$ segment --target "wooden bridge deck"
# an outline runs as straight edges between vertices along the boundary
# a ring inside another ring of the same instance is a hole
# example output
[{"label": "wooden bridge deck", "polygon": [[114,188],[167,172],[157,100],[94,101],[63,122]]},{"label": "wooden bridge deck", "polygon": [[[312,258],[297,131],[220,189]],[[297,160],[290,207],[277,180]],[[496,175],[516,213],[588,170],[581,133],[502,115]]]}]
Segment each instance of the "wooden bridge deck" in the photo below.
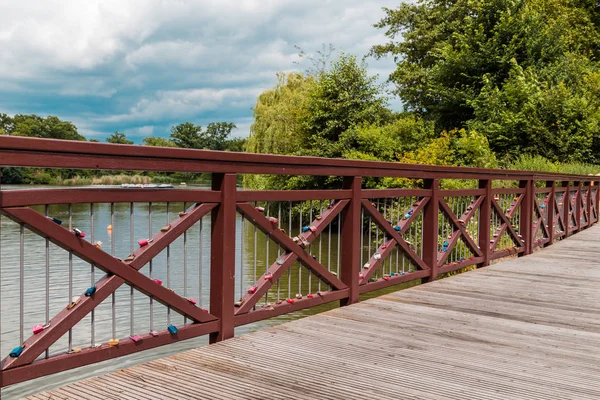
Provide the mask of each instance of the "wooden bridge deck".
[{"label": "wooden bridge deck", "polygon": [[595,226],[555,245],[529,256],[398,292],[275,327],[70,385],[30,397],[36,399],[386,399],[600,399],[600,351],[600,226]]}]

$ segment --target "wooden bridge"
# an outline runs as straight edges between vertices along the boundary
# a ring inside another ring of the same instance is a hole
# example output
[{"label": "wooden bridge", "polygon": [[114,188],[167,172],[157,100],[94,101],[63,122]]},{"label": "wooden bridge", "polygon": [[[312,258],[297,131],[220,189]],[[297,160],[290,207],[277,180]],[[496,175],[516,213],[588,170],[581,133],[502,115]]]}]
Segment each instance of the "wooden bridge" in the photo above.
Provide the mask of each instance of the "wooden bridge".
[{"label": "wooden bridge", "polygon": [[[545,173],[243,154],[7,137],[0,137],[0,167],[79,169],[95,173],[108,170],[212,173],[211,188],[166,189],[147,187],[10,190],[0,185],[0,310],[0,338],[0,389],[61,372],[206,335],[213,345],[71,385],[31,398],[520,398],[599,398],[594,379],[597,374],[598,348],[596,245],[599,196],[597,177]],[[240,190],[237,178],[257,175],[315,176],[330,185],[324,190]],[[233,339],[235,327],[337,302],[342,308]],[[423,285],[361,302],[358,296],[408,283]],[[454,271],[476,270],[448,278]]]},{"label": "wooden bridge", "polygon": [[225,341],[29,397],[33,400],[66,399],[303,399],[600,399],[598,378],[600,371],[600,269],[598,263],[600,227],[595,227],[552,247],[528,256],[404,290]]}]

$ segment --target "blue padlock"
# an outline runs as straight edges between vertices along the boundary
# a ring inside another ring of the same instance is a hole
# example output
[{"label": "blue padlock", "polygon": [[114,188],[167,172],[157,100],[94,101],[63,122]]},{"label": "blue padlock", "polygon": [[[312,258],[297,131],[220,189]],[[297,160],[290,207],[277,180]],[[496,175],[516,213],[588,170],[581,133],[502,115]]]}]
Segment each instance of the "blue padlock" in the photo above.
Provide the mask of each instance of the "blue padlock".
[{"label": "blue padlock", "polygon": [[62,225],[62,220],[52,217],[46,217],[49,219],[59,225]]},{"label": "blue padlock", "polygon": [[404,215],[404,219],[406,219],[410,218],[410,213],[409,215],[408,213]]},{"label": "blue padlock", "polygon": [[445,241],[444,240],[443,247],[448,247],[449,246],[449,242]]},{"label": "blue padlock", "polygon": [[89,288],[84,292],[84,295],[87,297],[89,297],[95,294],[96,290],[96,287],[94,286]]},{"label": "blue padlock", "polygon": [[177,334],[178,333],[178,329],[177,327],[173,325],[169,325],[168,328],[169,333],[173,335]]},{"label": "blue padlock", "polygon": [[302,226],[302,232],[308,232],[310,228],[308,226],[304,226],[303,228]]},{"label": "blue padlock", "polygon": [[398,225],[394,227],[394,230],[398,232],[402,231],[401,230],[401,226]]},{"label": "blue padlock", "polygon": [[19,346],[15,348],[9,353],[9,356],[12,358],[16,358],[20,356],[22,354],[23,350],[23,346]]},{"label": "blue padlock", "polygon": [[409,214],[407,215],[412,215],[413,214],[413,210],[411,209],[410,210],[409,209],[407,213]]},{"label": "blue padlock", "polygon": [[444,252],[447,252],[447,247],[445,247],[441,250]]}]

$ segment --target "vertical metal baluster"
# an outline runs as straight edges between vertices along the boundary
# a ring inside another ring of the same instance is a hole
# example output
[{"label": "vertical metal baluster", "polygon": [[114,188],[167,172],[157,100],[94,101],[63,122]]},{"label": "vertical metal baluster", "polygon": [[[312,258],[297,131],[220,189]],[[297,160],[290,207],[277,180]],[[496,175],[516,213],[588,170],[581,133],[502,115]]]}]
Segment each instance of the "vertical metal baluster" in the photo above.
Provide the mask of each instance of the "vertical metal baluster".
[{"label": "vertical metal baluster", "polygon": [[[148,215],[148,237],[151,238],[152,236],[152,202],[149,202]],[[154,330],[153,307],[153,298],[151,295],[149,300],[150,308],[150,313],[149,317],[150,323],[150,331]],[[149,277],[153,279],[153,263],[152,258],[149,262]]]},{"label": "vertical metal baluster", "polygon": [[[68,277],[69,285],[68,291],[69,293],[69,303],[71,303],[73,298],[73,255],[72,251],[68,251],[68,265],[69,273],[68,271],[69,279]],[[71,232],[73,228],[72,223],[72,204],[69,204],[68,209],[69,229]],[[68,336],[68,350],[71,351],[72,347],[72,329],[69,329]]]},{"label": "vertical metal baluster", "polygon": [[[2,226],[2,215],[0,215],[0,283],[2,280]],[[0,285],[0,311],[2,308],[2,285]],[[2,319],[0,314],[0,338],[2,337]],[[0,340],[0,358],[3,353],[2,350],[2,341]],[[0,167],[0,193],[1,191],[1,184],[2,170]]]},{"label": "vertical metal baluster", "polygon": [[[322,232],[319,236],[319,251],[318,260],[321,265],[322,263]],[[319,214],[320,216],[323,212],[323,200],[320,200],[319,207]],[[320,293],[321,289],[321,281],[322,280],[318,279],[318,290]],[[310,289],[311,282],[310,277],[311,279],[310,270],[309,272],[309,293],[312,293]],[[311,224],[312,222],[312,217],[311,219]]]},{"label": "vertical metal baluster", "polygon": [[241,260],[240,269],[240,280],[239,284],[240,296],[241,299],[243,297],[244,281],[245,278],[244,273],[244,266],[245,262],[244,255],[244,243],[245,223],[245,219],[243,215],[242,214],[241,221],[241,227],[240,250],[240,256]]},{"label": "vertical metal baluster", "polygon": [[[252,224],[254,225],[254,246],[253,261],[254,263],[253,268],[254,266],[253,273],[253,281],[252,285],[256,284],[257,278],[257,228],[256,224]],[[255,203],[255,208],[257,205],[257,203]]]},{"label": "vertical metal baluster", "polygon": [[[90,231],[91,229],[90,237],[91,243],[95,245],[94,220],[94,203],[90,203]],[[91,334],[90,343],[91,347],[95,347],[95,309],[91,309],[91,320],[90,324],[91,324],[90,330]],[[90,281],[91,287],[95,286],[96,281],[95,280],[95,268],[93,264],[90,264],[90,274],[91,278]]]},{"label": "vertical metal baluster", "polygon": [[[378,251],[379,245],[379,229],[377,226],[375,229],[376,237],[375,246],[375,251]],[[380,212],[380,201],[381,200],[377,199],[376,206],[377,211]]]},{"label": "vertical metal baluster", "polygon": [[[269,248],[270,236],[269,234],[265,234],[266,242],[266,246],[265,267],[265,274],[267,274],[269,266]],[[269,202],[266,202],[265,213],[265,215],[270,216],[269,211],[269,206],[270,206]],[[269,291],[268,289],[265,293],[265,306],[268,302],[268,299]]]},{"label": "vertical metal baluster", "polygon": [[[383,217],[387,222],[387,198],[383,198]],[[386,272],[385,269],[386,260],[382,258],[382,275],[385,275]],[[383,230],[382,235],[383,243],[387,243],[387,234],[385,230]]]},{"label": "vertical metal baluster", "polygon": [[[341,226],[342,222],[341,217],[341,213],[338,213],[338,221],[337,250],[337,259],[336,272],[337,276],[340,276],[340,271],[341,241]],[[361,227],[361,236],[362,234],[362,225]],[[358,268],[362,268],[362,264],[361,266]]]},{"label": "vertical metal baluster", "polygon": [[[301,275],[302,277],[301,271],[302,273],[302,265],[299,261],[298,264],[298,293],[302,295],[302,287],[301,289],[302,280]],[[300,224],[299,227],[299,236],[303,237],[302,232],[303,225],[302,221],[303,217],[303,202],[300,202],[300,213],[299,220]]]},{"label": "vertical metal baluster", "polygon": [[[185,230],[183,236],[183,287],[183,292],[184,298],[187,298],[187,230]],[[187,205],[185,201],[183,204],[183,211],[185,214],[187,207]],[[187,322],[187,318],[188,317],[184,316],[184,324],[188,323]]]},{"label": "vertical metal baluster", "polygon": [[[397,245],[395,246],[396,254],[396,271],[394,272],[398,273],[399,271],[399,257],[400,253],[399,249],[399,245]],[[397,209],[396,218],[393,217],[393,219],[397,225],[399,220],[400,202],[400,198],[397,198]],[[400,232],[397,233],[400,234]]]},{"label": "vertical metal baluster", "polygon": [[372,255],[371,249],[372,237],[372,218],[369,214],[369,221],[368,240],[368,251],[367,258],[369,261]]},{"label": "vertical metal baluster", "polygon": [[[278,229],[281,229],[281,219],[282,215],[281,210],[281,202],[278,202],[278,226],[277,224]],[[277,301],[281,300],[280,299],[280,295],[281,283],[280,278],[278,278],[277,283]],[[281,258],[281,246],[279,242],[278,243],[278,250],[277,254],[278,260],[280,256]]]},{"label": "vertical metal baluster", "polygon": [[[130,245],[130,254],[133,254],[134,250],[134,203],[130,201],[130,211],[129,215],[130,231],[130,239],[129,237]],[[134,290],[133,286],[130,286],[130,335],[134,335]]]},{"label": "vertical metal baluster", "polygon": [[[50,242],[48,237],[46,237],[45,242],[45,322],[49,324],[50,316],[49,312],[50,290],[50,267],[49,250],[49,246]],[[49,206],[45,204],[45,215],[48,219],[49,213]],[[45,354],[45,358],[49,358],[49,349],[46,349]]]},{"label": "vertical metal baluster", "polygon": [[[400,207],[400,203],[399,206],[399,217],[398,215],[399,220],[402,220],[402,224],[405,225],[406,223],[403,219],[403,215],[401,209],[402,211],[403,210],[406,203],[406,197],[402,197],[402,209]],[[405,254],[402,254],[402,271],[405,272],[406,256]],[[411,226],[405,233],[404,238],[408,237],[409,242],[410,240],[410,232],[412,228]]]},{"label": "vertical metal baluster", "polygon": [[[167,266],[166,264],[167,272],[167,287],[171,289],[171,282],[170,265],[171,267],[170,258],[170,245],[167,245]],[[170,204],[168,201],[166,204],[166,220],[168,226],[170,223]],[[168,325],[171,325],[171,308],[167,306],[167,319]]]},{"label": "vertical metal baluster", "polygon": [[[291,236],[292,234],[292,210],[293,204],[290,200],[289,204],[288,231]],[[291,298],[291,271],[292,267],[291,264],[288,270],[288,294],[287,299]]]},{"label": "vertical metal baluster", "polygon": [[[331,221],[328,226],[328,250],[327,263],[327,267],[328,271],[331,271],[331,262],[330,264],[331,258],[331,251],[332,231],[332,225],[333,221]],[[321,279],[318,280],[319,284],[319,289],[317,290],[321,291]]]},{"label": "vertical metal baluster", "polygon": [[[111,254],[114,258],[115,252],[115,239],[116,231],[115,227],[114,208],[114,203],[111,203],[110,207],[111,207],[110,211],[111,215],[111,228],[112,228],[110,237],[111,239]],[[112,323],[112,338],[116,340],[116,298],[115,291],[112,292],[111,301]],[[71,349],[70,345],[68,349]]]},{"label": "vertical metal baluster", "polygon": [[[200,308],[203,308],[203,267],[202,269],[203,261],[203,247],[202,238],[203,224],[203,220],[204,219],[200,218],[199,223],[199,282],[198,280],[199,288],[199,298],[198,300]],[[242,261],[243,263],[243,258]]]},{"label": "vertical metal baluster", "polygon": [[[361,216],[360,233],[361,237],[360,238],[360,246],[361,250],[360,257],[360,268],[362,268],[364,264],[364,210],[361,206]],[[338,236],[338,240],[339,242],[339,238]]]},{"label": "vertical metal baluster", "polygon": [[24,343],[24,267],[24,226],[21,222],[20,227],[20,281],[19,302],[20,328],[19,326],[20,342],[18,343]]},{"label": "vertical metal baluster", "polygon": [[[313,200],[310,200],[309,221],[309,222],[312,226],[313,220]],[[311,289],[312,289],[311,285],[312,281],[311,283],[312,274],[310,269],[308,269],[308,293],[312,293]],[[309,247],[309,252],[312,258],[312,241]],[[321,239],[321,235],[319,235],[319,239]],[[322,204],[322,199],[321,202]]]}]

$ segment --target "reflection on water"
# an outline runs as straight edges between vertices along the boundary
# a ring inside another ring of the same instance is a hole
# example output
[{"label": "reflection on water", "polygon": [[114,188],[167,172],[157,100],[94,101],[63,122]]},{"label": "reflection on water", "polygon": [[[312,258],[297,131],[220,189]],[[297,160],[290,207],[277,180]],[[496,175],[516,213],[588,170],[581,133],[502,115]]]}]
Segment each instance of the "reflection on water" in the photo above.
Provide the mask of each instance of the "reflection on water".
[{"label": "reflection on water", "polygon": [[[104,274],[83,261],[26,229],[23,234],[24,252],[20,251],[20,227],[5,217],[1,217],[0,276],[1,293],[0,316],[0,353],[4,356],[31,334],[31,327],[53,317],[69,303],[71,298],[82,293]],[[65,227],[75,227],[87,233],[86,240],[101,241],[103,250],[123,259],[136,247],[139,239],[147,238],[191,205],[180,203],[166,203],[146,204],[115,203],[112,209],[110,204],[77,204],[71,206],[71,217],[69,222],[69,205],[50,205],[48,215],[62,220]],[[125,285],[95,309],[93,317],[88,314],[72,331],[71,336],[65,335],[50,348],[50,355],[62,353],[70,348],[90,346],[97,343],[105,343],[113,337],[126,338],[131,334],[148,332],[153,329],[165,329],[168,323],[183,324],[183,317]],[[184,296],[196,299],[200,307],[209,308],[210,216],[206,216],[179,238],[141,270],[144,274],[161,279],[164,284]],[[274,263],[282,251],[276,244],[238,215],[236,227],[236,298],[246,291],[265,270],[267,265]],[[17,397],[91,376],[207,344],[207,337],[190,340],[67,372],[12,386],[1,391],[3,398]],[[319,281],[296,263],[269,292],[264,301],[272,302],[300,293],[316,292],[319,288]],[[337,228],[329,232],[313,245],[310,252],[333,271],[337,271]],[[332,304],[282,316],[235,329],[237,335],[336,307]],[[24,280],[20,280],[20,264],[22,258],[24,267]],[[23,321],[20,317],[20,299],[23,295]],[[45,207],[36,207],[37,212],[45,214]],[[296,232],[301,228],[295,225],[292,230]],[[73,280],[69,286],[69,275]],[[322,290],[328,289],[324,283]]]}]

